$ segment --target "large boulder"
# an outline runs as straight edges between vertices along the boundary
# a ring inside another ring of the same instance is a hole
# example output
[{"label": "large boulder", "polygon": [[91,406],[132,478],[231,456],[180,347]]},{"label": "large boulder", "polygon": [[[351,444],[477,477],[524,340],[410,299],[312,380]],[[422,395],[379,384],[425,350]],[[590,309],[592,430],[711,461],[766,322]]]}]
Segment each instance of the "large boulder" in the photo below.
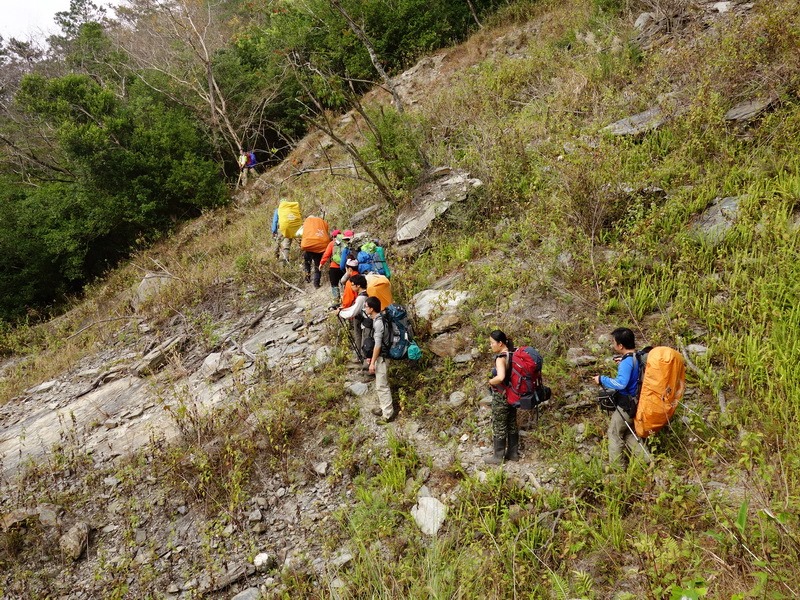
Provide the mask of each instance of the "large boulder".
[{"label": "large boulder", "polygon": [[460,305],[469,298],[468,292],[450,290],[432,289],[428,289],[420,292],[413,297],[411,303],[415,315],[419,318],[427,320],[438,317],[444,314],[455,313]]},{"label": "large boulder", "polygon": [[154,297],[173,281],[173,277],[162,273],[147,273],[135,290],[131,302],[133,309],[138,312],[144,303]]},{"label": "large boulder", "polygon": [[397,225],[396,240],[402,243],[414,240],[426,231],[435,218],[447,211],[453,203],[465,201],[472,191],[482,186],[481,180],[470,177],[467,171],[444,168],[433,173],[439,177],[422,186],[410,206],[400,212],[397,219]]},{"label": "large boulder", "polygon": [[433,338],[427,345],[428,349],[437,356],[444,358],[448,357],[452,358],[459,354],[464,348],[466,343],[462,336],[458,333],[446,333]]}]

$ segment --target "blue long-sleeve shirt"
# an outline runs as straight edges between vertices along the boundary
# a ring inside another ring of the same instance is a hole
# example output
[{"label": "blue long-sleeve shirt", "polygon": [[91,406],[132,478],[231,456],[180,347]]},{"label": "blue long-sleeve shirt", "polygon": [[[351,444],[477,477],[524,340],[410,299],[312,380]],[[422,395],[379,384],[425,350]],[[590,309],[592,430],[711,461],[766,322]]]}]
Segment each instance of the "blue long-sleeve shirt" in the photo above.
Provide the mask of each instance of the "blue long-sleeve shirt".
[{"label": "blue long-sleeve shirt", "polygon": [[616,378],[612,378],[605,376],[600,376],[600,383],[603,387],[616,390],[625,395],[632,396],[636,395],[638,385],[639,365],[634,355],[629,355],[622,359],[619,364]]},{"label": "blue long-sleeve shirt", "polygon": [[272,233],[273,235],[277,234],[278,230],[279,220],[279,213],[277,207],[274,211],[273,215],[272,226]]}]

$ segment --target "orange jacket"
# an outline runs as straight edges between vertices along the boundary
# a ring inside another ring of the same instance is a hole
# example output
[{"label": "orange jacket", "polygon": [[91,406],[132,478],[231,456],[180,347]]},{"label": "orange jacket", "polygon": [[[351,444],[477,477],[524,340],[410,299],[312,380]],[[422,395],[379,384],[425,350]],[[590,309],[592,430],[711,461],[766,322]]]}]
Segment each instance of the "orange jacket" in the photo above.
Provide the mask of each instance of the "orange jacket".
[{"label": "orange jacket", "polygon": [[[320,262],[320,267],[324,266],[327,261],[332,258],[335,240],[331,240],[328,245],[324,253]],[[340,268],[340,265],[332,261],[331,262],[330,268]]]},{"label": "orange jacket", "polygon": [[353,288],[349,279],[345,284],[344,290],[342,295],[341,306],[343,308],[348,308],[354,304],[357,294]]}]

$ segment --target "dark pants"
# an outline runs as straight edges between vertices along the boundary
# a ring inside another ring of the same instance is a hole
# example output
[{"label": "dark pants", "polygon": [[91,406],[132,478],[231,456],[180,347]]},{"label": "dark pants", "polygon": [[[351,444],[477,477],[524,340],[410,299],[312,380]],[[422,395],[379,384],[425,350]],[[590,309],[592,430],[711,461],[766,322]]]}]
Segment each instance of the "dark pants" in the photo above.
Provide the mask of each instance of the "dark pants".
[{"label": "dark pants", "polygon": [[319,288],[321,275],[320,270],[320,264],[323,252],[315,252],[305,251],[303,255],[304,265],[304,270],[307,276],[310,276],[312,262],[314,267],[314,277],[313,282],[315,287]]},{"label": "dark pants", "polygon": [[330,266],[328,273],[329,273],[329,279],[331,287],[338,287],[339,284],[344,275],[344,272],[341,268]]}]

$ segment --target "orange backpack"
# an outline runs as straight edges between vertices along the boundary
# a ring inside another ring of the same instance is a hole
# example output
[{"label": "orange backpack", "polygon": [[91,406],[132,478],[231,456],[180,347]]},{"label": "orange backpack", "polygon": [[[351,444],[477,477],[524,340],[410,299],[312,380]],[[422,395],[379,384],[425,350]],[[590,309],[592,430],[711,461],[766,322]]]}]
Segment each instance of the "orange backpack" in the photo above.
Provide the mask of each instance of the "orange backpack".
[{"label": "orange backpack", "polygon": [[393,299],[390,280],[385,276],[373,273],[369,273],[365,276],[367,281],[367,291],[369,296],[375,296],[379,298],[381,302],[381,311],[385,310],[389,305],[393,303]]},{"label": "orange backpack", "polygon": [[640,369],[644,371],[641,379],[637,410],[634,420],[636,435],[640,438],[645,438],[658,431],[667,424],[674,413],[685,390],[685,371],[684,360],[680,353],[670,347],[656,347],[649,350],[646,357],[646,363],[642,364],[642,356],[638,356],[640,363]]},{"label": "orange backpack", "polygon": [[320,253],[324,253],[330,241],[330,236],[328,230],[328,223],[321,218],[314,216],[309,216],[304,221],[302,227],[301,249],[311,252]]}]

